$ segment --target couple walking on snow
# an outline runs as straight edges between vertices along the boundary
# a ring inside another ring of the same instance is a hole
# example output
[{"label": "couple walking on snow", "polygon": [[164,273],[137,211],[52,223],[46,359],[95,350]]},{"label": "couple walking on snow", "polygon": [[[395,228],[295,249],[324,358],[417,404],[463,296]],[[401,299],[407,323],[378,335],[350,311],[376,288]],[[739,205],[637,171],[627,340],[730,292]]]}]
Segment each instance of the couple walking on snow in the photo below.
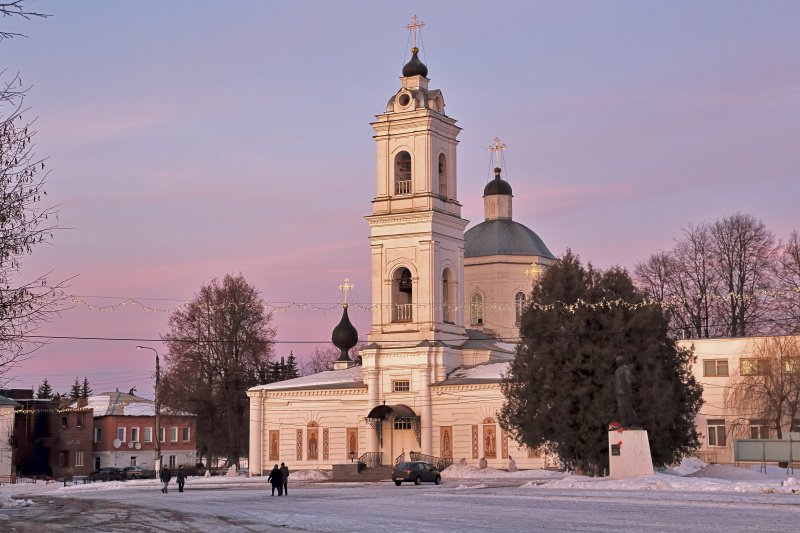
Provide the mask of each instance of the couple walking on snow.
[{"label": "couple walking on snow", "polygon": [[[171,472],[165,465],[160,474],[160,479],[163,484],[162,493],[168,493],[168,485],[171,478]],[[182,467],[184,466],[180,465],[176,474],[176,479],[178,486],[179,492],[183,492],[186,477]]]},{"label": "couple walking on snow", "polygon": [[279,467],[276,463],[270,473],[268,479],[272,486],[272,496],[274,496],[277,488],[278,491],[278,495],[281,496],[285,493],[288,497],[288,482],[289,470],[283,461]]}]

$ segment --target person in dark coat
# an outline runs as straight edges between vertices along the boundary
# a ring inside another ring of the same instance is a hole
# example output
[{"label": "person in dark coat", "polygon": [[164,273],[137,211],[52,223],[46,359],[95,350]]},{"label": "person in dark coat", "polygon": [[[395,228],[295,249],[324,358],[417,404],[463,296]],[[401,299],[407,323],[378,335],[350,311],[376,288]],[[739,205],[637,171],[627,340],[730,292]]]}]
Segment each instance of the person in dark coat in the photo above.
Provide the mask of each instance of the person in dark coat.
[{"label": "person in dark coat", "polygon": [[179,492],[184,492],[184,487],[186,476],[182,465],[180,465],[177,472],[176,477]]},{"label": "person in dark coat", "polygon": [[160,479],[163,483],[163,488],[161,489],[162,493],[168,493],[168,484],[171,479],[171,473],[168,468],[164,466],[161,471],[160,475]]},{"label": "person in dark coat", "polygon": [[272,496],[274,496],[277,488],[278,491],[278,495],[282,497],[283,486],[282,473],[277,464],[275,464],[274,467],[270,473],[268,479],[272,486]]},{"label": "person in dark coat", "polygon": [[287,466],[282,461],[280,469],[282,476],[282,481],[283,493],[288,496],[288,482],[289,470]]}]

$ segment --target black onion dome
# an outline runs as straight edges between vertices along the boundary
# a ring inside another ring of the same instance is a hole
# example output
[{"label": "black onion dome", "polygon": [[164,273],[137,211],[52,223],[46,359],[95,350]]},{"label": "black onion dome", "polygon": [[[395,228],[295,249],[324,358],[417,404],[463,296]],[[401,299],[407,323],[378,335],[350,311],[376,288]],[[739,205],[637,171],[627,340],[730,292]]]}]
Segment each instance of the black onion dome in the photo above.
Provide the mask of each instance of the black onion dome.
[{"label": "black onion dome", "polygon": [[484,191],[483,196],[498,195],[512,195],[511,185],[500,177],[501,170],[499,167],[494,169],[495,173],[495,178],[486,185]]},{"label": "black onion dome", "polygon": [[356,329],[349,320],[347,307],[345,304],[342,317],[339,323],[334,329],[332,333],[332,343],[342,352],[337,361],[350,361],[348,351],[356,345],[358,341],[358,333]]},{"label": "black onion dome", "polygon": [[420,76],[427,77],[428,71],[427,66],[418,59],[418,48],[414,47],[412,50],[412,59],[403,67],[402,72],[403,77]]}]

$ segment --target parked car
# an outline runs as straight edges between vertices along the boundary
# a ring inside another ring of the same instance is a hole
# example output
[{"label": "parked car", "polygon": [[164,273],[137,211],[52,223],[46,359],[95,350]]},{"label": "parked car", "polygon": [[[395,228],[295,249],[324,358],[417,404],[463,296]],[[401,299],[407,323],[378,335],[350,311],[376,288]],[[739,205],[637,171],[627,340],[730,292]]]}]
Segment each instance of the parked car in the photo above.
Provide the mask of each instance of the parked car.
[{"label": "parked car", "polygon": [[155,471],[148,467],[144,465],[133,466],[126,467],[122,470],[124,470],[126,479],[146,479],[155,478]]},{"label": "parked car", "polygon": [[392,472],[392,479],[397,486],[400,486],[403,481],[410,482],[414,482],[417,486],[423,482],[433,482],[437,485],[441,483],[441,478],[439,470],[434,467],[429,463],[421,461],[399,463]]},{"label": "parked car", "polygon": [[126,477],[125,471],[121,468],[115,467],[106,467],[95,471],[90,474],[89,479],[92,481],[101,481],[120,480],[124,481]]}]

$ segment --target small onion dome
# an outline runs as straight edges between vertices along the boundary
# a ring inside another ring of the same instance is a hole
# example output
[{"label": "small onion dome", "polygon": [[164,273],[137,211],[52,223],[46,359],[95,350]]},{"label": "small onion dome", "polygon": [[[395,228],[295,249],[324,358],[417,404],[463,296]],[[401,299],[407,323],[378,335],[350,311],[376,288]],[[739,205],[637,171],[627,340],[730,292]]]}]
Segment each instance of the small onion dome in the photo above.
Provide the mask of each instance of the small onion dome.
[{"label": "small onion dome", "polygon": [[427,77],[428,70],[426,65],[419,60],[418,55],[418,47],[412,47],[412,59],[403,67],[402,72],[403,77],[420,76]]},{"label": "small onion dome", "polygon": [[334,329],[332,333],[332,343],[342,352],[337,361],[349,361],[351,360],[347,352],[356,345],[358,341],[358,333],[356,329],[350,321],[348,315],[346,303],[343,307],[343,314],[339,323]]},{"label": "small onion dome", "polygon": [[484,190],[483,196],[498,195],[512,195],[511,185],[500,177],[501,169],[498,167],[494,169],[495,174],[495,178],[487,184]]}]

